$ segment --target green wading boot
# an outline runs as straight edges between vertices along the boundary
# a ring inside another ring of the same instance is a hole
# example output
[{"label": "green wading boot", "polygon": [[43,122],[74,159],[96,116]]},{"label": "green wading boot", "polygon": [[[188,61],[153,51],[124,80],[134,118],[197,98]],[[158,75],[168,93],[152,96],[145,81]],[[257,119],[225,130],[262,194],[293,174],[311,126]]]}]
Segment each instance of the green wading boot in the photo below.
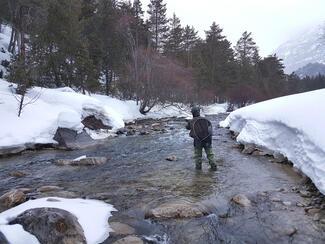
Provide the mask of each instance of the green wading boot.
[{"label": "green wading boot", "polygon": [[209,168],[213,171],[216,171],[217,170],[217,166],[214,159],[214,156],[212,148],[207,148],[205,149],[207,156],[207,157],[209,161],[210,167],[212,168]]},{"label": "green wading boot", "polygon": [[194,157],[196,166],[196,170],[202,170],[202,148],[195,148]]}]

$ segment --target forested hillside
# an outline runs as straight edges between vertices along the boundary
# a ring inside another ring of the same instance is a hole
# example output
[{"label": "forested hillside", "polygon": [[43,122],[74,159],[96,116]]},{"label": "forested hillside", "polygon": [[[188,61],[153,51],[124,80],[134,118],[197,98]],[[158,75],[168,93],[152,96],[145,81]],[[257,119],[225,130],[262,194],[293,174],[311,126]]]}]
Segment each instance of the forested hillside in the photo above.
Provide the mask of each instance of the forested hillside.
[{"label": "forested hillside", "polygon": [[193,27],[183,24],[176,14],[167,17],[167,4],[162,0],[151,0],[149,6],[142,6],[141,1],[91,0],[3,0],[0,7],[1,25],[12,27],[12,32],[8,50],[11,54],[12,60],[3,64],[7,69],[6,75],[10,81],[18,84],[17,93],[23,95],[33,86],[52,87],[61,87],[68,86],[83,93],[101,93],[139,101],[141,105],[140,111],[145,114],[157,103],[194,103],[227,102],[240,106],[283,95],[325,87],[325,78],[319,77],[302,80],[294,75],[285,76],[282,61],[276,56],[261,57],[251,32],[245,32],[235,45],[228,41],[221,26],[214,22],[207,29],[203,39]]}]

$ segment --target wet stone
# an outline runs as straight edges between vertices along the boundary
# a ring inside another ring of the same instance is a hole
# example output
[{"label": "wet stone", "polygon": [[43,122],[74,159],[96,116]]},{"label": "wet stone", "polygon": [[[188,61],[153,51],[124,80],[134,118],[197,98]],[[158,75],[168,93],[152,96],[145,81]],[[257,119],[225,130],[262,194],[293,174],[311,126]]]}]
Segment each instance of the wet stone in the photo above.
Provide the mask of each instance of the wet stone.
[{"label": "wet stone", "polygon": [[298,192],[300,193],[300,195],[305,198],[310,198],[311,197],[311,193],[307,191],[302,190]]},{"label": "wet stone", "polygon": [[297,205],[295,206],[300,207],[305,207],[305,204],[299,202],[295,204]]},{"label": "wet stone", "polygon": [[108,159],[105,157],[89,157],[78,160],[64,159],[55,160],[55,164],[59,166],[93,166],[100,165],[106,163]]},{"label": "wet stone", "polygon": [[20,178],[24,177],[28,174],[20,171],[15,171],[10,173],[9,172],[9,176],[19,178]]},{"label": "wet stone", "polygon": [[139,238],[135,236],[127,236],[127,237],[120,239],[114,242],[113,244],[143,244],[144,242]]},{"label": "wet stone", "polygon": [[252,145],[245,145],[244,150],[243,148],[242,153],[247,154],[251,154],[257,149]]},{"label": "wet stone", "polygon": [[277,198],[272,198],[271,201],[274,202],[281,202],[281,199]]},{"label": "wet stone", "polygon": [[246,196],[242,194],[237,194],[239,195],[234,196],[232,199],[233,202],[241,206],[246,207],[247,207],[251,206],[251,202]]},{"label": "wet stone", "polygon": [[312,209],[307,209],[307,211],[306,211],[308,214],[312,215],[316,214],[320,212],[320,209],[314,208],[310,208]]},{"label": "wet stone", "polygon": [[113,231],[111,234],[114,236],[115,235],[131,235],[135,233],[135,229],[131,227],[128,225],[122,223],[116,222],[112,222],[109,224]]},{"label": "wet stone", "polygon": [[43,186],[39,188],[38,187],[37,191],[42,192],[47,192],[58,191],[63,189],[62,187],[54,186]]},{"label": "wet stone", "polygon": [[145,217],[145,218],[164,219],[175,219],[188,218],[192,218],[201,217],[207,215],[208,213],[204,206],[201,206],[189,203],[165,203],[167,204],[163,204],[156,208],[150,210],[146,212]]},{"label": "wet stone", "polygon": [[177,157],[174,155],[170,156],[169,156],[165,159],[168,161],[177,161]]},{"label": "wet stone", "polygon": [[24,192],[20,190],[15,189],[6,193],[0,197],[0,205],[5,208],[8,209],[12,207],[16,206],[26,201],[26,196]]},{"label": "wet stone", "polygon": [[288,236],[292,236],[297,233],[297,228],[293,227],[288,227],[290,228],[284,229],[284,234]]}]

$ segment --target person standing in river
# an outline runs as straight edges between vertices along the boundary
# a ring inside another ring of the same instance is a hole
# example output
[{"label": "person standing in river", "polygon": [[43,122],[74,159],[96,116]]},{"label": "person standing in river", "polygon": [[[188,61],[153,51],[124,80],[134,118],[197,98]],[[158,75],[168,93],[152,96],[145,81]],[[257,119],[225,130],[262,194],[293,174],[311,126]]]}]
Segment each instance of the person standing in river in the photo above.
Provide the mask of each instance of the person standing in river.
[{"label": "person standing in river", "polygon": [[189,121],[186,127],[190,131],[190,135],[194,140],[194,157],[197,171],[202,169],[202,153],[203,149],[204,149],[210,164],[211,170],[216,170],[217,168],[216,164],[214,160],[214,156],[212,148],[212,125],[209,120],[205,118],[200,116],[200,107],[194,106],[191,110],[193,117],[193,119]]}]

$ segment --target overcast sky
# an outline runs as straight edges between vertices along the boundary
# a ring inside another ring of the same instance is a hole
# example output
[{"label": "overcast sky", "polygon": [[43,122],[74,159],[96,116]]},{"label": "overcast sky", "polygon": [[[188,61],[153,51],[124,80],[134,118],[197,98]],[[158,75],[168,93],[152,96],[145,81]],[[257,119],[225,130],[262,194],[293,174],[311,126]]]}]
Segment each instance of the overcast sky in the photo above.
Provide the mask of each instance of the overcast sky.
[{"label": "overcast sky", "polygon": [[[254,38],[260,49],[261,55],[265,56],[272,53],[277,47],[299,31],[321,22],[325,21],[325,0],[164,0],[167,4],[168,16],[171,17],[174,11],[181,20],[183,25],[189,24],[194,26],[203,38],[205,29],[206,31],[214,20],[224,29],[224,33],[234,45],[245,30],[252,32]],[[146,9],[150,0],[142,0],[144,9]]]}]

